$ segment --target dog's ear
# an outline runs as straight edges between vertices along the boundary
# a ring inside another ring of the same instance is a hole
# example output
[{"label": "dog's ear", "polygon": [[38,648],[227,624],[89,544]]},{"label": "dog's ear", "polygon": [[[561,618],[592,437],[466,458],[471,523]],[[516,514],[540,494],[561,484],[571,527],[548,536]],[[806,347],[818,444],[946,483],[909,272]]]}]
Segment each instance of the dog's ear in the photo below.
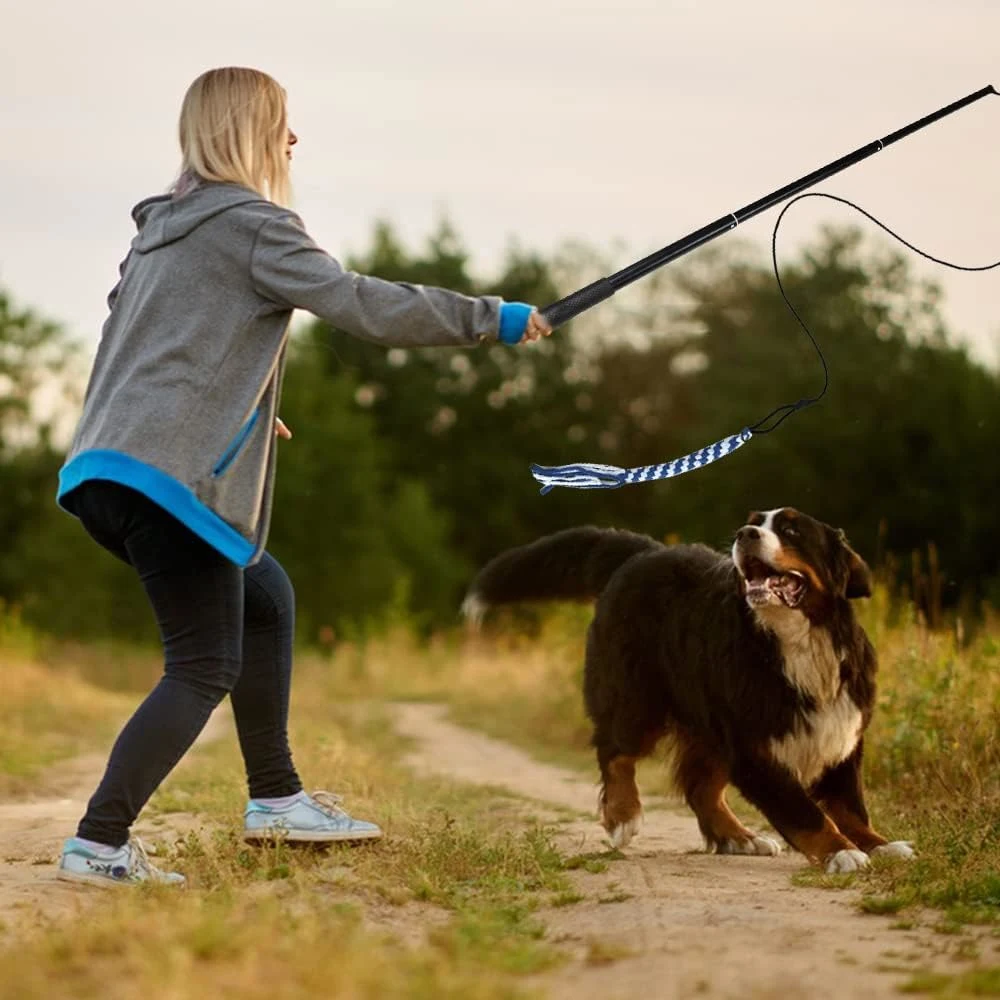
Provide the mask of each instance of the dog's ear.
[{"label": "dog's ear", "polygon": [[845,596],[849,599],[872,597],[872,573],[865,561],[855,552],[849,549],[850,567]]},{"label": "dog's ear", "polygon": [[837,530],[837,537],[840,547],[840,561],[842,569],[838,583],[842,581],[843,585],[843,595],[849,599],[865,598],[872,596],[872,573],[866,562],[849,546],[844,530]]}]

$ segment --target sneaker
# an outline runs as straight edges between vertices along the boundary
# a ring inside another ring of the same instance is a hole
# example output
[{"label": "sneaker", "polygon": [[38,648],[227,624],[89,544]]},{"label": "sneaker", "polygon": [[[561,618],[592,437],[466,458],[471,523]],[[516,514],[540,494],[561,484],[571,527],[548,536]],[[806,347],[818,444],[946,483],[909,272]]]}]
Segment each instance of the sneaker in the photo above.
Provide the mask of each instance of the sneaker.
[{"label": "sneaker", "polygon": [[186,882],[184,876],[178,873],[160,871],[152,864],[144,847],[138,838],[133,837],[115,852],[96,852],[74,837],[66,840],[57,873],[58,880],[85,882],[103,886],[135,885],[147,882],[181,886]]},{"label": "sneaker", "polygon": [[280,839],[292,842],[316,843],[374,840],[382,837],[382,831],[376,824],[354,819],[340,807],[341,797],[325,791],[318,791],[310,795],[301,792],[298,798],[285,807],[276,808],[251,799],[245,811],[244,841],[255,841]]}]

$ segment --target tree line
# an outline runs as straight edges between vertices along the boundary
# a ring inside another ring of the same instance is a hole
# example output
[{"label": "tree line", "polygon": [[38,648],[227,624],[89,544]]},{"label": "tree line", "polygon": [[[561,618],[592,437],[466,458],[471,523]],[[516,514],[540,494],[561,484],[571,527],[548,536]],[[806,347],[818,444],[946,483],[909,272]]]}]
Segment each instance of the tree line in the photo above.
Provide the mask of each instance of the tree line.
[{"label": "tree line", "polygon": [[[708,247],[635,285],[540,343],[520,348],[384,349],[315,321],[296,328],[290,348],[281,414],[296,436],[280,446],[271,551],[285,564],[297,588],[299,636],[307,642],[371,629],[403,617],[423,631],[454,624],[464,588],[479,565],[504,548],[571,525],[593,522],[726,548],[749,510],[792,505],[844,529],[864,556],[912,587],[915,554],[933,552],[940,598],[946,605],[1000,603],[1000,524],[995,513],[1000,487],[1000,396],[997,373],[969,355],[943,321],[940,289],[914,276],[907,258],[848,229],[827,229],[781,269],[783,288],[825,355],[831,380],[824,398],[716,464],[669,481],[610,490],[555,490],[541,497],[528,466],[586,461],[627,467],[666,461],[738,431],[784,403],[816,396],[825,383],[820,358],[782,298],[769,262],[750,246]],[[62,452],[53,435],[53,419],[31,405],[41,384],[66,383],[79,397],[85,350],[0,292],[0,538],[0,601],[18,607],[31,624],[59,635],[150,637],[154,634],[142,592],[128,569],[100,551],[53,501]],[[418,253],[404,247],[388,224],[378,224],[366,252],[346,264],[364,273],[545,305],[611,267],[586,248],[568,248],[553,260],[513,247],[493,281],[474,277],[463,241],[443,223]]]}]

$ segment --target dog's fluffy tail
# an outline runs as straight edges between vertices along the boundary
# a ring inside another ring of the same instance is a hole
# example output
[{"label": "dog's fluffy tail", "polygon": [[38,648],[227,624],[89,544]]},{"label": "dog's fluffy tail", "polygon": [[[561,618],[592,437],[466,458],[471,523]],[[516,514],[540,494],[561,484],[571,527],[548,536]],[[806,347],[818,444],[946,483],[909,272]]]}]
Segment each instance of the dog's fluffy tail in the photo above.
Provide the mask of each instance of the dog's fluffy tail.
[{"label": "dog's fluffy tail", "polygon": [[580,527],[545,536],[529,544],[507,550],[494,558],[477,575],[462,606],[463,613],[475,624],[490,605],[551,600],[579,600],[596,598],[617,569],[636,554],[661,546],[652,537],[621,530]]}]

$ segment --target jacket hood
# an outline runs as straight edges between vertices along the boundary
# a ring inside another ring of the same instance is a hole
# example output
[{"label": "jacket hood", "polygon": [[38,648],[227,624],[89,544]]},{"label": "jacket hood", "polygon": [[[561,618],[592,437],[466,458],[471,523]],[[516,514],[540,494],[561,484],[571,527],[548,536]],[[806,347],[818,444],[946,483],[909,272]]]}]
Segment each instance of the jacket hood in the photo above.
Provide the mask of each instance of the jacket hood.
[{"label": "jacket hood", "polygon": [[132,217],[139,231],[132,243],[132,249],[141,252],[150,251],[182,239],[203,223],[230,209],[247,203],[267,201],[260,194],[238,185],[213,183],[202,185],[178,198],[169,194],[154,196],[139,202],[132,210]]}]

